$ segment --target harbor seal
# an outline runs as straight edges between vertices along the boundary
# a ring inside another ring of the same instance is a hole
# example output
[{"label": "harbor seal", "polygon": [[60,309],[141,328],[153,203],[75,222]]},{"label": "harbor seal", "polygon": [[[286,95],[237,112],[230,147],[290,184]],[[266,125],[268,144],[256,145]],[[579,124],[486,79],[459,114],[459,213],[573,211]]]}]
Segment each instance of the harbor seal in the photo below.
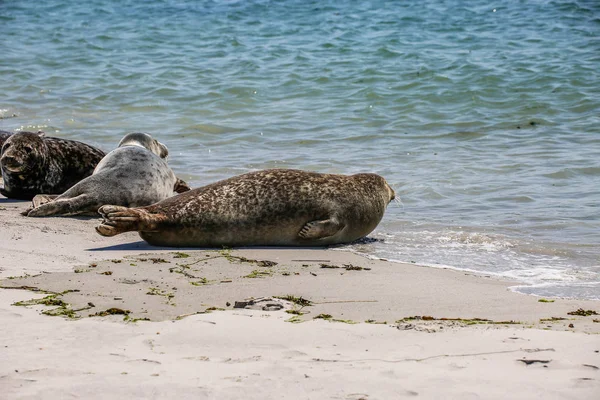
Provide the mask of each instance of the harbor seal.
[{"label": "harbor seal", "polygon": [[92,175],[82,180],[62,194],[58,196],[36,195],[33,200],[33,209],[26,210],[23,214],[31,217],[54,216],[63,216],[83,214],[90,214],[97,215],[98,208],[105,204],[112,204],[131,207],[136,207],[149,205],[172,196],[176,192],[182,192],[190,190],[186,183],[177,178],[167,163],[168,151],[167,147],[146,133],[132,133],[126,135],[120,142],[118,147],[106,155],[97,165]]},{"label": "harbor seal", "polygon": [[129,231],[139,231],[142,238],[152,245],[175,247],[265,246],[320,246],[351,242],[367,235],[376,227],[382,218],[387,205],[395,196],[394,192],[382,177],[376,174],[364,173],[350,176],[318,173],[288,169],[272,169],[249,173],[214,183],[170,198],[146,207],[133,208],[105,205],[98,209],[104,220],[96,229],[102,236],[112,236]]},{"label": "harbor seal", "polygon": [[91,175],[98,162],[105,156],[104,152],[96,148],[78,141],[50,137],[46,137],[42,132],[18,132],[7,138],[3,146],[0,161],[0,166],[4,183],[4,188],[0,189],[0,193],[9,198],[30,200],[37,194],[58,194],[62,193],[85,177]]}]

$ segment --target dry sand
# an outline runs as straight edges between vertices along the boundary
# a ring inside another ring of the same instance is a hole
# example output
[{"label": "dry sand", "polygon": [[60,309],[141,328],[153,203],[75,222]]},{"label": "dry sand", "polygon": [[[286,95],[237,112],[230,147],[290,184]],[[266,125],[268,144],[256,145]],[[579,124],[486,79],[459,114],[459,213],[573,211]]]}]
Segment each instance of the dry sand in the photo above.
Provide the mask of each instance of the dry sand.
[{"label": "dry sand", "polygon": [[569,315],[579,309],[600,312],[599,302],[561,299],[540,303],[540,298],[513,293],[508,288],[512,283],[460,272],[368,259],[337,249],[170,249],[147,246],[135,233],[105,239],[93,231],[98,219],[72,218],[28,218],[18,215],[28,203],[0,198],[0,287],[0,322],[0,397],[10,399],[98,398],[321,399],[460,398],[511,399],[600,399],[600,326],[600,315]]}]

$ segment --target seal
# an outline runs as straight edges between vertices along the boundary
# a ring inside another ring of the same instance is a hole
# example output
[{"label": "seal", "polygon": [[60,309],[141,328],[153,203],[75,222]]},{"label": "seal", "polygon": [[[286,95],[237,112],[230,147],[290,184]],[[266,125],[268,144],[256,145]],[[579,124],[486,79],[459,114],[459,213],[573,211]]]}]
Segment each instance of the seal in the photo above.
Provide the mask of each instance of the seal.
[{"label": "seal", "polygon": [[104,157],[105,153],[99,149],[78,141],[51,137],[47,137],[41,132],[18,132],[7,138],[2,148],[2,153],[0,159],[0,166],[4,182],[4,188],[0,189],[0,193],[9,198],[30,200],[37,194],[43,193],[50,194],[58,194],[62,193],[85,177],[91,175],[98,162]]},{"label": "seal", "polygon": [[177,178],[167,163],[168,151],[167,147],[146,133],[129,133],[121,140],[118,147],[106,155],[97,165],[92,175],[82,180],[59,196],[38,195],[33,198],[33,209],[26,210],[23,214],[31,217],[54,216],[64,216],[82,214],[90,214],[97,215],[98,208],[106,204],[111,204],[132,207],[149,205],[173,196],[174,192],[182,192],[190,190],[186,183]]},{"label": "seal", "polygon": [[363,173],[350,176],[318,173],[289,169],[271,169],[241,175],[186,192],[146,207],[128,208],[105,204],[98,210],[104,221],[95,228],[102,236],[111,236],[130,231],[138,231],[143,239],[152,245],[176,247],[266,246],[321,246],[351,242],[367,235],[377,226],[384,214],[387,205],[395,196],[394,191],[380,175]]}]

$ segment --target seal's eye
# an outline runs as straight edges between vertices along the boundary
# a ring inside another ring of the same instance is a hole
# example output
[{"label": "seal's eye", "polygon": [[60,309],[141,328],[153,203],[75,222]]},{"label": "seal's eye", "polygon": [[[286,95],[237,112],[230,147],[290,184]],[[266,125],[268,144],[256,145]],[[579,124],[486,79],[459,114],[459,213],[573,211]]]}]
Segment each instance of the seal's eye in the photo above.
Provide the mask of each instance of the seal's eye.
[{"label": "seal's eye", "polygon": [[29,146],[24,146],[24,151],[28,154],[30,154],[33,150],[33,148]]}]

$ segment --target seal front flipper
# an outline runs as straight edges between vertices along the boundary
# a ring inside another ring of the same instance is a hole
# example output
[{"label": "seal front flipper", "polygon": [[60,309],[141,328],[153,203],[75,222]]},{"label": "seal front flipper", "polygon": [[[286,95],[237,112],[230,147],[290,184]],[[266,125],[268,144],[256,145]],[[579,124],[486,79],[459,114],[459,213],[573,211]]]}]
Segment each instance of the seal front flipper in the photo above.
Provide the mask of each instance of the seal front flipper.
[{"label": "seal front flipper", "polygon": [[39,201],[47,201],[46,203],[42,204],[38,207],[36,207],[27,213],[28,218],[29,217],[60,216],[75,215],[87,212],[89,207],[93,206],[94,202],[94,198],[86,194],[82,194],[72,198],[67,198],[55,200],[51,200],[51,196],[38,198],[39,195],[34,198],[34,206],[36,203],[36,198]]},{"label": "seal front flipper", "polygon": [[26,209],[22,212],[21,211],[21,215],[26,216],[34,209],[52,201],[60,195],[38,194],[32,200],[32,204]]},{"label": "seal front flipper", "polygon": [[303,239],[320,239],[332,236],[341,230],[345,225],[332,218],[325,220],[319,220],[311,221],[305,224],[298,234],[299,237]]},{"label": "seal front flipper", "polygon": [[177,179],[174,186],[174,192],[179,193],[183,193],[187,191],[191,190],[190,186],[184,181],[178,178]]}]

